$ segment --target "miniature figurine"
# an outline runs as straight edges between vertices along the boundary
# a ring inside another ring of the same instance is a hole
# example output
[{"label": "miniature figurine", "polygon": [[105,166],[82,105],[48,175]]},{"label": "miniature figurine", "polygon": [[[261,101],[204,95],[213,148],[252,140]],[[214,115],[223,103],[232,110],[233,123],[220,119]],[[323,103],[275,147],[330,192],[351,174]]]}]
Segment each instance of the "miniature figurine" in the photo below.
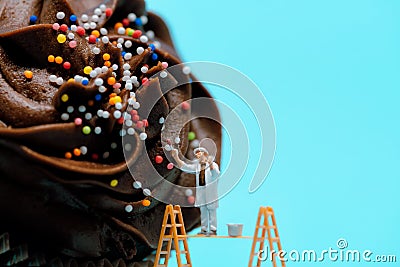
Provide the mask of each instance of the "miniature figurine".
[{"label": "miniature figurine", "polygon": [[220,173],[218,164],[214,162],[212,158],[209,156],[209,152],[203,147],[198,147],[193,151],[197,159],[196,163],[188,164],[186,163],[179,158],[177,149],[173,149],[171,154],[176,162],[178,167],[184,171],[190,173],[196,173],[196,197],[195,206],[200,207],[201,217],[201,230],[198,234],[205,235],[217,235],[217,217],[216,210],[218,207],[217,179]]}]

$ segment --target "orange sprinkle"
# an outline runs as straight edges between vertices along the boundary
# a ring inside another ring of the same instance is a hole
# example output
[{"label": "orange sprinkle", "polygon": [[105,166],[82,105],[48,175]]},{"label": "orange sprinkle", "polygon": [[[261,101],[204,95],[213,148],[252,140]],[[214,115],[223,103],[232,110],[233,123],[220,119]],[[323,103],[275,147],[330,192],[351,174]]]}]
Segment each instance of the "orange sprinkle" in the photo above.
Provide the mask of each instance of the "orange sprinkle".
[{"label": "orange sprinkle", "polygon": [[65,155],[66,160],[67,159],[71,159],[72,158],[72,154],[70,152],[66,152]]},{"label": "orange sprinkle", "polygon": [[48,58],[48,62],[52,62],[50,63],[54,62],[55,58],[53,55],[49,55]]},{"label": "orange sprinkle", "polygon": [[104,64],[106,67],[110,67],[111,66],[111,62],[109,61],[105,61]]},{"label": "orange sprinkle", "polygon": [[107,61],[110,59],[110,55],[108,53],[104,53],[106,54],[103,54],[103,58],[106,62]]},{"label": "orange sprinkle", "polygon": [[32,79],[33,75],[32,71],[26,70],[24,73],[25,77],[28,79]]},{"label": "orange sprinkle", "polygon": [[146,199],[145,198],[142,202],[143,206],[147,207],[151,204],[150,200]]},{"label": "orange sprinkle", "polygon": [[117,94],[116,93],[112,93],[108,96],[111,98],[115,97]]},{"label": "orange sprinkle", "polygon": [[75,81],[74,78],[69,78],[67,82],[74,82]]},{"label": "orange sprinkle", "polygon": [[114,41],[111,43],[115,46],[118,44],[116,43],[118,42]]},{"label": "orange sprinkle", "polygon": [[93,35],[97,37],[97,38],[100,37],[100,32],[98,30],[94,30],[90,33]]},{"label": "orange sprinkle", "polygon": [[121,27],[123,27],[123,24],[119,22],[115,24],[114,27],[115,31],[116,31]]},{"label": "orange sprinkle", "polygon": [[110,106],[111,105],[115,105],[115,103],[116,103],[114,98],[110,98],[109,101]]},{"label": "orange sprinkle", "polygon": [[107,79],[107,83],[110,85],[114,85],[116,83],[116,79],[114,77],[110,77]]},{"label": "orange sprinkle", "polygon": [[73,154],[76,156],[80,156],[81,154],[81,152],[79,148],[75,148],[73,151]]},{"label": "orange sprinkle", "polygon": [[55,61],[57,64],[61,64],[63,62],[63,58],[59,56],[58,55],[55,59]]}]

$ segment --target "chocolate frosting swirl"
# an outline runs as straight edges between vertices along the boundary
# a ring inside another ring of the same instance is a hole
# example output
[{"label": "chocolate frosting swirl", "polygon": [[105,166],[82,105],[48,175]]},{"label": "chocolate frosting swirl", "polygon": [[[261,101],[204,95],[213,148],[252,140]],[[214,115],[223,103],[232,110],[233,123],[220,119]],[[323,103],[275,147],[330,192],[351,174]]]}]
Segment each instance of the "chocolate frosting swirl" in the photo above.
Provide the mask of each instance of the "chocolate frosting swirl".
[{"label": "chocolate frosting swirl", "polygon": [[[175,169],[167,169],[167,159],[160,164],[155,162],[155,156],[163,156],[160,132],[179,133],[181,151],[190,158],[188,132],[193,131],[199,139],[212,138],[218,146],[217,163],[220,159],[221,127],[217,122],[201,118],[193,120],[182,129],[170,124],[163,130],[159,120],[168,116],[170,110],[187,100],[198,97],[211,97],[203,86],[195,82],[180,86],[168,92],[163,92],[159,80],[149,78],[169,65],[175,65],[181,62],[177,56],[168,30],[162,19],[154,14],[146,11],[143,0],[119,1],[103,1],[27,0],[22,1],[2,0],[0,4],[0,210],[2,216],[0,231],[9,231],[17,242],[27,243],[46,255],[57,257],[65,255],[73,258],[135,261],[140,260],[156,248],[165,206],[132,186],[133,179],[126,166],[138,177],[146,177],[146,170],[154,166],[162,177],[179,185],[195,186],[194,176]],[[129,158],[125,161],[121,146],[122,126],[128,119],[132,125],[133,148]],[[188,231],[198,224],[199,212],[194,208],[184,208],[183,212]],[[137,110],[129,114],[124,113],[128,103],[139,103]],[[177,126],[189,116],[190,111],[174,118]],[[48,55],[62,58],[69,66],[53,62]],[[216,105],[210,105],[210,112],[218,117]],[[146,133],[145,149],[138,145]],[[153,165],[148,167],[143,157],[150,157]],[[164,82],[176,82],[170,74]],[[78,31],[80,27],[86,28],[85,35]],[[57,18],[59,11],[64,13],[62,20]],[[154,108],[149,104],[156,99]],[[83,18],[88,14],[89,22]]]}]

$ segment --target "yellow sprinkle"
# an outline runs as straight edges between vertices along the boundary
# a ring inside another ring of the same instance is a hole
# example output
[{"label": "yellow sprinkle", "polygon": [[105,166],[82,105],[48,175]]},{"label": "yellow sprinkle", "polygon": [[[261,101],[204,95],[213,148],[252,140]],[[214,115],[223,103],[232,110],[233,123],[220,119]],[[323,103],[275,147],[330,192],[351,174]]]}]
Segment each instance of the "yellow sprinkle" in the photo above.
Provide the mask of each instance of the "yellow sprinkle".
[{"label": "yellow sprinkle", "polygon": [[25,77],[28,79],[32,79],[33,75],[32,71],[26,70],[24,73]]},{"label": "yellow sprinkle", "polygon": [[75,81],[74,78],[69,78],[67,82],[74,82]]},{"label": "yellow sprinkle", "polygon": [[57,64],[61,64],[63,62],[63,58],[59,56],[58,55],[55,59],[55,61]]},{"label": "yellow sprinkle", "polygon": [[69,96],[67,94],[63,94],[61,97],[61,101],[63,102],[67,102],[69,100]]},{"label": "yellow sprinkle", "polygon": [[55,58],[53,55],[49,55],[48,58],[48,62],[52,62],[50,63],[54,62]]},{"label": "yellow sprinkle", "polygon": [[110,59],[110,55],[108,53],[104,53],[106,54],[103,54],[103,58],[106,62],[107,61]]},{"label": "yellow sprinkle", "polygon": [[115,179],[111,181],[110,184],[111,187],[116,187],[118,184],[118,180],[115,180]]},{"label": "yellow sprinkle", "polygon": [[121,103],[122,101],[121,97],[119,96],[115,96],[114,99],[115,103]]},{"label": "yellow sprinkle", "polygon": [[93,35],[97,37],[97,38],[100,37],[100,32],[96,30],[94,30],[90,33]]},{"label": "yellow sprinkle", "polygon": [[92,70],[92,67],[88,66],[87,65],[84,69],[84,73],[88,75],[89,75]]},{"label": "yellow sprinkle", "polygon": [[60,34],[57,36],[57,41],[60,43],[62,43],[66,42],[66,38],[67,39],[65,35],[64,34]]}]

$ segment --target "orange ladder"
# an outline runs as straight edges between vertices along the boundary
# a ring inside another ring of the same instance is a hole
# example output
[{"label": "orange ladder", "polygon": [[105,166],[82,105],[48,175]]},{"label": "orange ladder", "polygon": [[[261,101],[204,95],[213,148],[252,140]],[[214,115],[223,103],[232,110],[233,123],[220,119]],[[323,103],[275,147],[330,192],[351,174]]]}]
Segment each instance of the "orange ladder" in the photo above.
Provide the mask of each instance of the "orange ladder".
[{"label": "orange ladder", "polygon": [[[157,250],[155,260],[154,267],[167,267],[173,243],[175,248],[178,267],[192,267],[192,264],[189,251],[186,232],[185,228],[182,214],[181,209],[179,205],[171,206],[173,205],[167,205],[164,215],[161,231],[160,237]],[[181,254],[184,254],[186,259],[186,263],[182,263]],[[180,240],[183,245],[184,250],[180,250]],[[163,250],[164,247],[167,250]],[[160,262],[163,260],[164,258],[164,262]],[[163,244],[166,243],[166,246]]]},{"label": "orange ladder", "polygon": [[[272,207],[260,207],[257,220],[251,251],[248,267],[260,267],[262,260],[259,256],[261,251],[264,253],[269,253],[268,257],[272,255],[272,262],[274,267],[277,267],[277,261],[276,257],[282,249],[279,236],[274,213]],[[264,250],[264,245],[267,236],[270,252]],[[271,253],[272,250],[274,250],[274,244],[277,244],[278,251],[275,251],[275,253]],[[282,267],[286,267],[284,259],[280,259],[281,265]],[[254,257],[257,257],[257,265],[253,266]],[[256,250],[257,246],[257,243],[259,243],[258,250]],[[259,234],[261,228],[261,237]],[[272,219],[270,224],[269,219]],[[271,230],[273,230],[273,236]]]}]

